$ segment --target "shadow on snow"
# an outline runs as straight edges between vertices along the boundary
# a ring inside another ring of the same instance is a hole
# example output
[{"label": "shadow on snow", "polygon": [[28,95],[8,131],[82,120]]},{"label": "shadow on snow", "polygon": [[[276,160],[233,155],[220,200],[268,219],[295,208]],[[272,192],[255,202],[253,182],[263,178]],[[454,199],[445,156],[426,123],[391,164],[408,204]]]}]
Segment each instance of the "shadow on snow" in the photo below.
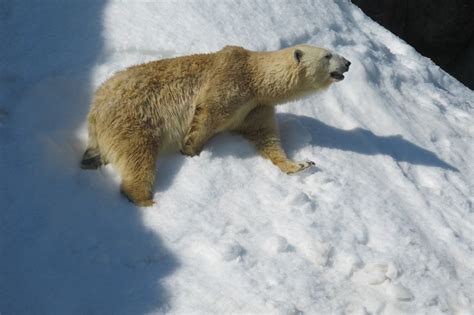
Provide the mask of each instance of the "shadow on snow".
[{"label": "shadow on snow", "polygon": [[[442,160],[434,153],[404,139],[401,135],[389,136],[378,136],[368,130],[360,128],[349,130],[340,129],[326,124],[319,120],[311,117],[297,115],[286,113],[279,113],[278,118],[280,125],[286,125],[292,128],[294,121],[302,126],[311,136],[311,144],[317,146],[331,149],[335,149],[369,155],[387,155],[399,162],[407,162],[411,164],[438,167],[452,171],[459,171],[457,168]],[[305,145],[305,143],[296,141],[292,143],[287,143],[287,148],[290,152],[299,149],[301,145]]]},{"label": "shadow on snow", "polygon": [[5,314],[139,314],[168,309],[169,294],[160,281],[179,267],[177,260],[162,244],[159,236],[144,227],[139,210],[119,197],[118,187],[99,172],[87,172],[79,170],[79,162],[82,152],[75,143],[75,132],[85,120],[92,90],[90,80],[92,69],[103,53],[102,16],[106,1],[78,1],[68,2],[48,1],[26,2],[5,0],[0,9],[3,25],[7,27],[5,32],[16,39],[2,47],[13,66],[4,70],[14,84],[14,92],[3,97],[9,113],[1,126],[0,166],[2,177],[0,191],[0,313]]}]

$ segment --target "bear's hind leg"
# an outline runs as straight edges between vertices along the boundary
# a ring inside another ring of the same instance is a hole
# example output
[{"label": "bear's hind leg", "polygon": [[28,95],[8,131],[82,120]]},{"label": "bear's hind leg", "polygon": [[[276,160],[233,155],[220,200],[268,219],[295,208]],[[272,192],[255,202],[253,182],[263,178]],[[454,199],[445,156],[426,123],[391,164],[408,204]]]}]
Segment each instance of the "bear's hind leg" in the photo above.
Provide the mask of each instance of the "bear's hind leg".
[{"label": "bear's hind leg", "polygon": [[139,206],[150,206],[154,204],[152,190],[155,178],[156,152],[156,147],[143,145],[133,148],[129,148],[123,152],[123,154],[115,165],[119,172],[122,178],[121,189],[121,193],[125,195],[130,201]]},{"label": "bear's hind leg", "polygon": [[84,169],[96,169],[102,165],[103,163],[99,150],[95,148],[87,148],[83,155],[81,162],[81,168]]},{"label": "bear's hind leg", "polygon": [[88,118],[88,132],[89,142],[86,150],[83,155],[81,162],[81,169],[96,169],[101,166],[104,162],[100,154],[97,138],[97,133],[95,123],[96,125],[95,119],[93,114],[91,113]]},{"label": "bear's hind leg", "polygon": [[151,206],[155,204],[154,200],[152,198],[151,186],[153,186],[148,183],[143,181],[137,181],[133,179],[123,179],[121,186],[121,193],[131,202],[132,202],[138,206],[143,207],[147,207]]}]

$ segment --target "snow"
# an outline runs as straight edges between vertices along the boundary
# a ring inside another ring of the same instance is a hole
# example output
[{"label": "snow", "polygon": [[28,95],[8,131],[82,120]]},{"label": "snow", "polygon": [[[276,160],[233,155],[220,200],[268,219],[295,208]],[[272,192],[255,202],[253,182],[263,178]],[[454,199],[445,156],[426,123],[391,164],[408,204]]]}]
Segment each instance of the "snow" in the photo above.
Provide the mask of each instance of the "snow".
[{"label": "snow", "polygon": [[[242,313],[295,314],[391,314],[410,313],[433,314],[474,314],[474,93],[370,19],[348,1],[161,1],[23,1],[3,0],[0,6],[0,115],[0,314],[140,314],[144,313],[207,314]],[[334,85],[326,92],[280,107],[278,117],[285,149],[294,160],[314,160],[319,168],[288,177],[263,158],[240,136],[224,134],[210,141],[200,156],[191,158],[176,154],[159,158],[154,208],[136,208],[118,194],[118,177],[109,166],[95,172],[79,170],[79,160],[86,143],[85,118],[93,90],[111,74],[129,65],[171,56],[214,51],[231,44],[257,50],[274,50],[302,42],[330,48],[353,62],[345,80]]]}]

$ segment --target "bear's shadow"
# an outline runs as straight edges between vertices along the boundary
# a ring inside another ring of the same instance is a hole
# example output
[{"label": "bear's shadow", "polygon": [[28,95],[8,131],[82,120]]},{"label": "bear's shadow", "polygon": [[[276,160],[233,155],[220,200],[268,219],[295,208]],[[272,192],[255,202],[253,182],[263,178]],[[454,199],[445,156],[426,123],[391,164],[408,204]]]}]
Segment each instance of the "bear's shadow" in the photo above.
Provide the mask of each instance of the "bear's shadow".
[{"label": "bear's shadow", "polygon": [[[349,130],[340,129],[326,124],[316,118],[286,113],[279,113],[278,118],[282,139],[285,149],[290,156],[296,151],[308,144],[329,149],[334,149],[368,155],[386,155],[391,157],[398,162],[406,162],[411,164],[442,168],[447,170],[459,172],[457,168],[442,160],[434,153],[415,144],[405,139],[401,135],[387,136],[379,136],[368,130],[361,128],[356,128]],[[311,136],[305,141],[299,141],[293,137],[306,132]]]},{"label": "bear's shadow", "polygon": [[[389,136],[379,136],[368,130],[361,128],[357,128],[349,130],[340,129],[326,124],[316,118],[288,113],[279,113],[277,116],[283,147],[290,158],[299,150],[308,145],[351,152],[368,155],[388,155],[398,162],[405,162],[416,165],[422,165],[432,167],[437,167],[452,171],[459,172],[457,168],[442,160],[434,153],[411,142],[399,135]],[[257,155],[251,144],[241,136],[230,133],[217,135],[205,145],[203,150],[210,151],[215,157],[234,156],[244,159]],[[153,191],[165,191],[171,186],[176,175],[188,157],[178,154],[175,154],[159,158],[157,180]]]}]

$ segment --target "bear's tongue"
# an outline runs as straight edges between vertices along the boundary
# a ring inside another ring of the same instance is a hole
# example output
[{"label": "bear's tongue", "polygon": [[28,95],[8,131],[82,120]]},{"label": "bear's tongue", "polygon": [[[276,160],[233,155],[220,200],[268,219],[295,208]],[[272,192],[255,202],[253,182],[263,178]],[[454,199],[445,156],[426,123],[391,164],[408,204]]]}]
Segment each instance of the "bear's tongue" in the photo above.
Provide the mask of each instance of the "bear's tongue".
[{"label": "bear's tongue", "polygon": [[332,72],[331,71],[330,76],[333,78],[339,81],[344,79],[344,75],[338,72]]}]

